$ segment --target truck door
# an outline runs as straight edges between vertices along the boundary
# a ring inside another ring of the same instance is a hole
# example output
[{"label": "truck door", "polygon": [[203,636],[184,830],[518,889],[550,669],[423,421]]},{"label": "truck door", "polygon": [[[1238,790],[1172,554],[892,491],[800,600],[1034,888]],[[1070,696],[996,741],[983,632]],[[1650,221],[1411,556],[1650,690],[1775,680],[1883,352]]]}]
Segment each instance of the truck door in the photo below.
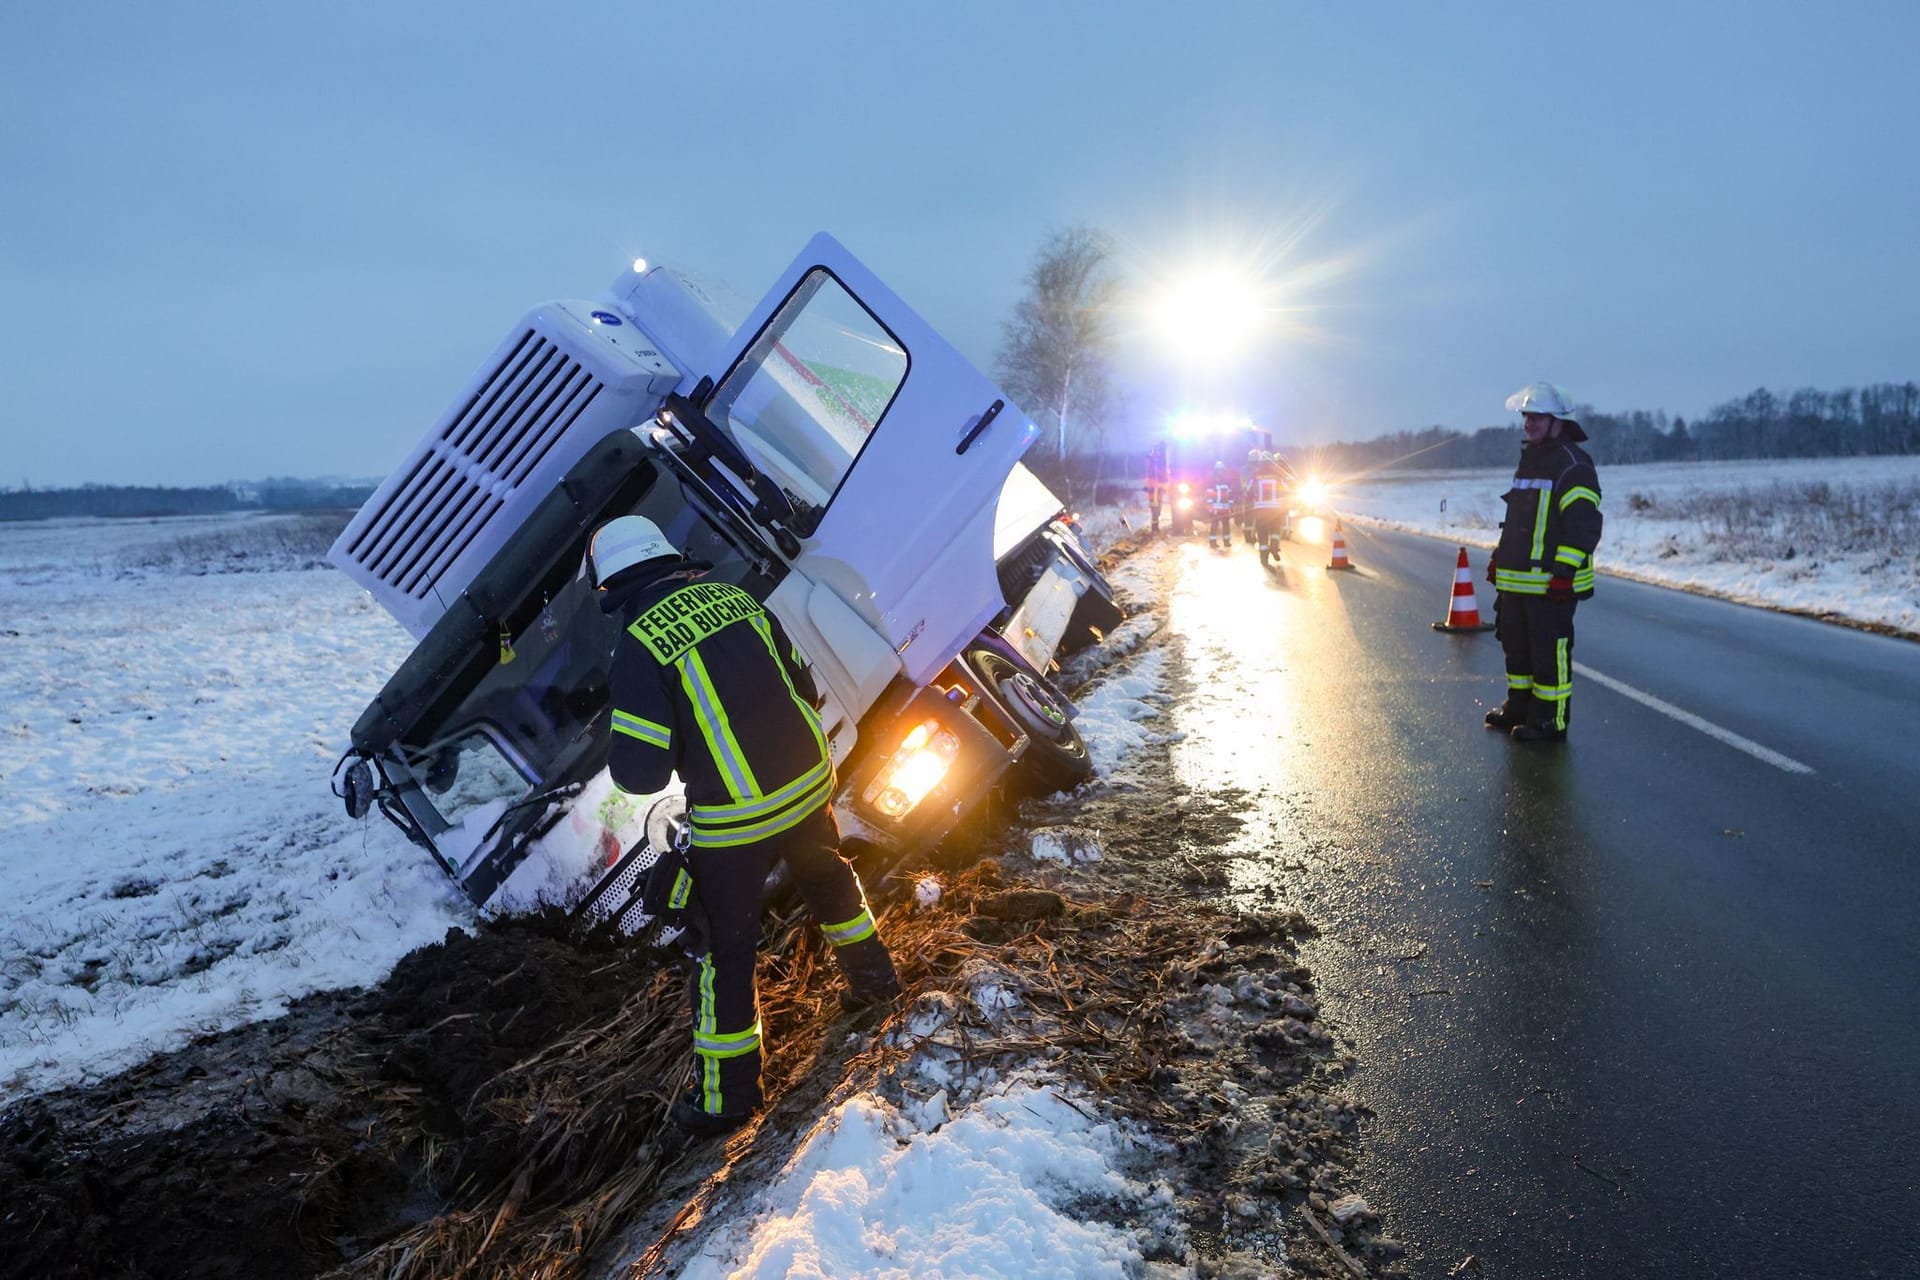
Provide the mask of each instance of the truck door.
[{"label": "truck door", "polygon": [[802,508],[795,524],[804,538],[796,569],[834,589],[893,645],[909,678],[924,684],[1004,607],[994,561],[995,510],[1007,477],[1038,432],[1024,413],[837,242],[823,234],[815,237],[735,334],[730,360],[702,407]]}]

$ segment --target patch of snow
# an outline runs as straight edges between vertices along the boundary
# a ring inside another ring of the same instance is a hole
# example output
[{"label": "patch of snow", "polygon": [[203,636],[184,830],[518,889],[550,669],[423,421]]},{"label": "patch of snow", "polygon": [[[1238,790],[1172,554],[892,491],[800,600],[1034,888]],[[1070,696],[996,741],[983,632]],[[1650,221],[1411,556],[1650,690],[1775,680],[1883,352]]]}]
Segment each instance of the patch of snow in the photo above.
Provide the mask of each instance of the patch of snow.
[{"label": "patch of snow", "polygon": [[[858,1094],[826,1117],[748,1212],[719,1231],[680,1274],[688,1280],[783,1276],[885,1277],[936,1275],[1031,1278],[1142,1275],[1150,1253],[1164,1255],[1180,1235],[1169,1189],[1120,1171],[1135,1160],[1140,1140],[1085,1099],[1070,1100],[1063,1085],[1025,1077],[953,1114],[944,1090],[920,1105],[898,1110],[872,1094]],[[1089,1203],[1114,1208],[1102,1217],[1131,1224],[1084,1220]]]},{"label": "patch of snow", "polygon": [[1098,832],[1071,826],[1053,826],[1036,830],[1031,835],[1029,853],[1035,860],[1065,865],[1085,864],[1104,860],[1103,843]]}]

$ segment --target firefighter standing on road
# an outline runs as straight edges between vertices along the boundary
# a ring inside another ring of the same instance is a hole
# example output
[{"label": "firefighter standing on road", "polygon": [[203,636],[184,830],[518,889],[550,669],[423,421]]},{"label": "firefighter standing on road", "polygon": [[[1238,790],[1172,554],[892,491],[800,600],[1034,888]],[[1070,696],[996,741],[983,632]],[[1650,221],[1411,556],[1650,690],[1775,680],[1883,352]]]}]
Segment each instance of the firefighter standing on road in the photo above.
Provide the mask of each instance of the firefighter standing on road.
[{"label": "firefighter standing on road", "polygon": [[[1157,441],[1147,454],[1145,486],[1151,521],[1151,533],[1158,534],[1162,509],[1168,500],[1169,470],[1166,441]],[[1169,512],[1169,524],[1173,523],[1174,516]]]},{"label": "firefighter standing on road", "polygon": [[1212,480],[1207,489],[1210,517],[1208,546],[1212,548],[1219,546],[1231,551],[1233,538],[1232,523],[1238,488],[1224,461],[1215,460]]},{"label": "firefighter standing on road", "polygon": [[1572,686],[1573,619],[1577,602],[1594,594],[1593,554],[1602,535],[1601,491],[1592,459],[1577,443],[1587,439],[1563,391],[1549,383],[1537,382],[1509,396],[1505,406],[1522,414],[1526,441],[1510,488],[1504,496],[1508,508],[1487,574],[1495,587],[1496,632],[1505,655],[1507,690],[1505,701],[1485,716],[1488,727],[1509,731],[1516,742],[1564,740],[1568,729]]},{"label": "firefighter standing on road", "polygon": [[745,1121],[761,1103],[761,1035],[754,975],[765,879],[775,860],[784,859],[851,987],[850,1008],[886,1002],[900,991],[891,958],[879,937],[858,876],[839,852],[838,835],[829,802],[836,781],[827,743],[813,705],[815,686],[777,620],[746,592],[726,583],[698,580],[709,566],[683,557],[649,520],[624,515],[599,528],[589,545],[588,564],[604,610],[623,626],[612,660],[609,772],[618,789],[640,795],[658,792],[676,770],[684,782],[691,830],[689,866],[707,929],[707,951],[696,957],[690,981],[696,1081],[671,1109],[674,1124],[698,1137],[727,1131]]},{"label": "firefighter standing on road", "polygon": [[1252,471],[1246,495],[1250,510],[1262,566],[1280,559],[1282,541],[1289,531],[1290,484],[1287,470],[1271,452],[1255,449],[1248,456]]}]

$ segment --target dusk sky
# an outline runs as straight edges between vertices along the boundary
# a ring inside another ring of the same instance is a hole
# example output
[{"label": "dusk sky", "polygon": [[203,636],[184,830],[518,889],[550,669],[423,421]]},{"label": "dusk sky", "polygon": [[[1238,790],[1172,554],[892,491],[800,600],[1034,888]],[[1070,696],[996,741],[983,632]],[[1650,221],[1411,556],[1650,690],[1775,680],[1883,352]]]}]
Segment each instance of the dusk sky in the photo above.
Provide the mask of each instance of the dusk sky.
[{"label": "dusk sky", "polygon": [[1124,314],[1123,369],[1145,420],[1184,405],[1240,409],[1274,426],[1277,442],[1364,438],[1403,428],[1502,423],[1505,394],[1539,377],[1602,409],[1661,408],[1690,417],[1761,385],[1834,387],[1920,378],[1919,3],[1517,4],[581,3],[14,3],[0,7],[0,487],[382,475],[402,458],[522,313],[547,298],[596,296],[635,255],[694,269],[755,298],[814,231],[831,231],[984,368],[1046,232],[1079,223],[1111,231],[1145,296],[1218,263],[1260,279],[1277,310],[1254,345],[1208,374],[1182,366],[1141,317]]}]

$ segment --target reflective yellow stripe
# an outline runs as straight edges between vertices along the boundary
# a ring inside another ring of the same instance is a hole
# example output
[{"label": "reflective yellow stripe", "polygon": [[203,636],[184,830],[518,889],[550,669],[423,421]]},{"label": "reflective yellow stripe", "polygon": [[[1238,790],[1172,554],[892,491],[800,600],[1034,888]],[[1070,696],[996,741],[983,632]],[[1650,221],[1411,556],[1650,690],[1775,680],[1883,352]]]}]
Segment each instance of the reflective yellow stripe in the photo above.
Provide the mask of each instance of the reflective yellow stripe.
[{"label": "reflective yellow stripe", "polygon": [[828,778],[829,766],[824,760],[807,773],[768,796],[733,804],[696,806],[694,810],[698,820],[715,825],[765,817],[792,802],[804,792],[817,786]]},{"label": "reflective yellow stripe", "polygon": [[764,643],[792,699],[812,731],[824,761],[830,759],[830,752],[816,712],[808,702],[798,694],[784,664],[779,661],[769,622],[763,614],[752,619],[752,624]]},{"label": "reflective yellow stripe", "polygon": [[1559,683],[1556,711],[1555,728],[1564,732],[1567,726],[1568,702],[1572,693],[1570,662],[1570,640],[1561,637],[1556,643],[1556,653]]},{"label": "reflective yellow stripe", "polygon": [[[1495,590],[1512,594],[1544,595],[1554,572],[1548,570],[1497,570],[1495,576]],[[1571,580],[1575,593],[1594,591],[1596,580],[1595,570],[1589,565],[1573,571]]]},{"label": "reflective yellow stripe", "polygon": [[1560,563],[1572,568],[1578,568],[1586,557],[1585,553],[1576,548],[1563,545],[1556,550],[1555,560]]},{"label": "reflective yellow stripe", "polygon": [[684,908],[689,902],[693,885],[692,879],[687,869],[683,868],[677,872],[673,887],[670,892],[668,906],[674,909]]},{"label": "reflective yellow stripe", "polygon": [[759,1048],[761,1043],[761,1025],[757,1021],[745,1031],[734,1033],[696,1033],[694,1039],[694,1049],[697,1054],[710,1058],[726,1058],[737,1057]]},{"label": "reflective yellow stripe", "polygon": [[1552,575],[1549,570],[1509,570],[1496,568],[1495,583],[1496,590],[1520,594],[1544,595]]},{"label": "reflective yellow stripe", "polygon": [[1536,561],[1543,558],[1547,523],[1551,509],[1549,493],[1543,492],[1536,498],[1536,514],[1530,559]]},{"label": "reflective yellow stripe", "polygon": [[727,713],[717,694],[697,649],[689,649],[679,660],[683,688],[695,712],[695,717],[710,753],[736,801],[749,801],[759,798],[759,789],[744,754],[732,730]]},{"label": "reflective yellow stripe", "polygon": [[1561,498],[1559,502],[1559,509],[1564,513],[1570,505],[1580,501],[1589,501],[1598,508],[1600,504],[1600,495],[1593,490],[1584,486],[1576,486],[1569,489]]},{"label": "reflective yellow stripe", "polygon": [[1534,683],[1531,675],[1517,675],[1509,673],[1507,677],[1508,687],[1513,690],[1527,690],[1532,688]]},{"label": "reflective yellow stripe", "polygon": [[706,848],[732,847],[753,842],[792,828],[826,803],[832,794],[832,779],[825,779],[812,791],[804,793],[794,801],[789,809],[750,826],[708,826],[702,821],[702,809],[696,805],[690,810],[691,842],[694,846]]},{"label": "reflective yellow stripe", "polygon": [[846,946],[876,935],[876,926],[869,910],[863,908],[859,915],[848,921],[837,924],[820,926],[822,932],[830,943],[836,947]]},{"label": "reflective yellow stripe", "polygon": [[611,727],[613,731],[627,735],[657,747],[667,747],[671,739],[671,730],[666,726],[615,708],[612,712]]},{"label": "reflective yellow stripe", "polygon": [[[713,989],[714,968],[710,953],[700,957],[697,989],[698,997],[694,1033],[696,1037],[714,1030],[716,1022],[715,1001]],[[703,1107],[707,1112],[717,1114],[721,1108],[721,1101],[717,1060],[703,1059],[700,1073]]]}]

